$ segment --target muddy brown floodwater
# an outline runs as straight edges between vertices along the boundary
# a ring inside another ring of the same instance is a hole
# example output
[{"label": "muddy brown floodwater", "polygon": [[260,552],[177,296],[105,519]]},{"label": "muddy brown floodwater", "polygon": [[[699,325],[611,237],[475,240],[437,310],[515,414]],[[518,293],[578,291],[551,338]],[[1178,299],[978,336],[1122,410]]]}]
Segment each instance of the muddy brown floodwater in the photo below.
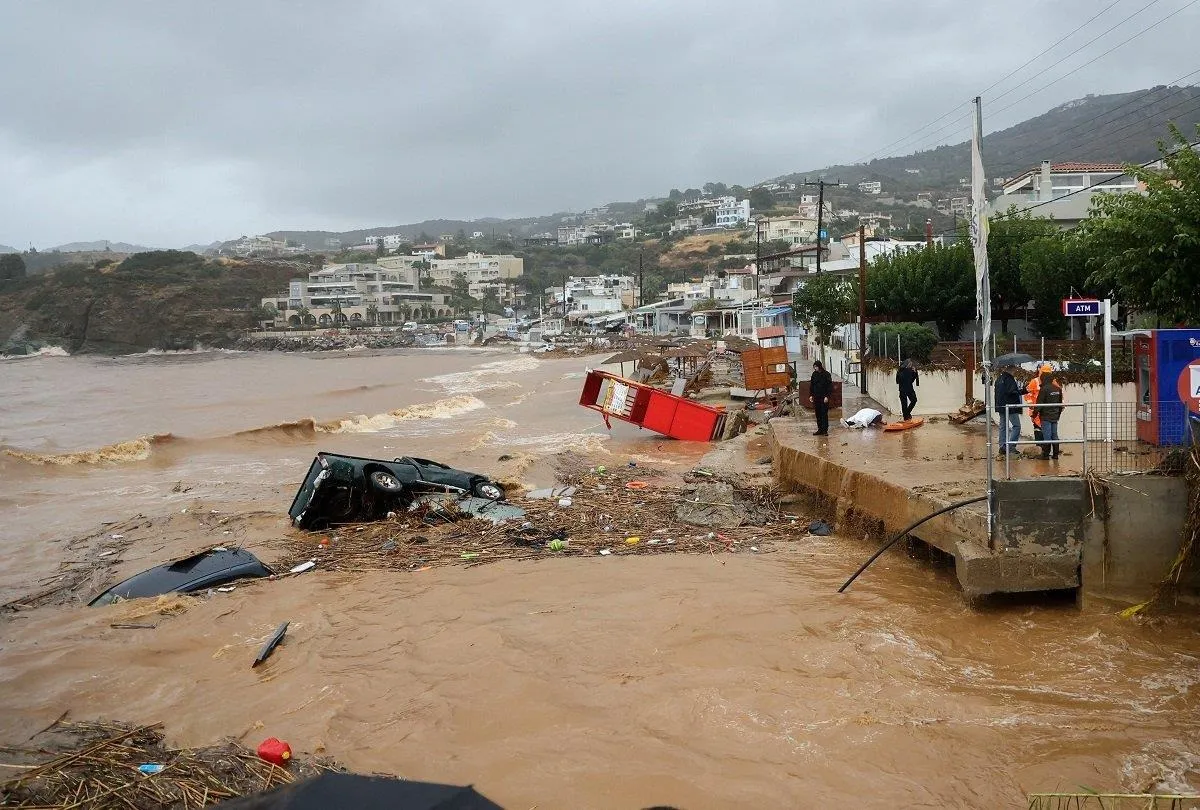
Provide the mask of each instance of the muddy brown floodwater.
[{"label": "muddy brown floodwater", "polygon": [[[871,549],[859,539],[832,537],[801,539],[777,553],[576,558],[403,572],[328,573],[252,583],[202,601],[181,615],[146,619],[155,629],[118,630],[115,608],[44,607],[0,617],[0,744],[18,744],[60,715],[165,723],[170,741],[187,745],[279,735],[301,751],[323,750],[353,769],[467,783],[510,808],[763,807],[1020,807],[1028,791],[1194,789],[1200,785],[1200,623],[1188,616],[1132,621],[1050,600],[969,608],[958,595],[952,574],[899,554],[886,556],[846,595],[835,590]],[[63,563],[95,561],[96,542],[68,545],[76,537],[111,540],[106,520],[127,533],[112,578],[209,544],[238,542],[268,558],[289,531],[282,516],[314,450],[427,455],[467,468],[549,484],[549,455],[566,450],[682,471],[697,463],[706,448],[660,440],[618,424],[611,434],[575,402],[585,360],[541,361],[505,354],[458,351],[304,356],[221,354],[0,360],[0,433],[2,601],[46,586]],[[292,621],[286,642],[264,666],[248,668],[259,643],[284,619]]]}]

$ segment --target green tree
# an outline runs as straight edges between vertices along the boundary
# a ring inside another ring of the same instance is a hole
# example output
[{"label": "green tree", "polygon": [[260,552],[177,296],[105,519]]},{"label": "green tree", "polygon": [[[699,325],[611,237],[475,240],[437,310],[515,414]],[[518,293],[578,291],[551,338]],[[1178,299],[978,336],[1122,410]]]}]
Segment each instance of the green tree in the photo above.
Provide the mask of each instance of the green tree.
[{"label": "green tree", "polygon": [[1022,281],[1021,264],[1023,256],[1028,246],[1054,234],[1058,229],[1049,219],[1031,217],[1030,212],[1014,213],[1011,208],[1009,213],[995,219],[991,224],[988,235],[988,264],[993,313],[993,317],[1001,321],[1002,332],[1008,333],[1008,321],[1019,316],[1020,312],[1029,302],[1031,296]]},{"label": "green tree", "polygon": [[330,315],[334,326],[338,326],[344,323],[346,320],[340,300],[335,299],[330,307]]},{"label": "green tree", "polygon": [[684,198],[683,192],[677,189],[672,188],[669,192],[668,199],[669,201],[678,202]]},{"label": "green tree", "polygon": [[872,313],[886,315],[895,319],[915,322],[936,321],[942,339],[958,338],[962,326],[974,314],[975,298],[973,261],[969,244],[960,242],[947,246],[937,245],[879,257],[868,269],[866,294]]},{"label": "green tree", "polygon": [[796,319],[814,331],[823,350],[836,327],[851,320],[857,306],[856,283],[833,274],[818,274],[806,279],[794,296],[793,309]]},{"label": "green tree", "polygon": [[375,241],[375,254],[377,258],[385,256],[387,252],[384,246],[384,242],[382,238],[377,238]]},{"label": "green tree", "polygon": [[673,200],[667,200],[657,206],[657,211],[663,221],[667,221],[671,220],[678,216],[679,212],[677,202]]},{"label": "green tree", "polygon": [[701,217],[701,221],[702,225],[714,225],[716,221],[716,212],[712,209],[706,209]]},{"label": "green tree", "polygon": [[1086,295],[1094,291],[1089,285],[1088,266],[1090,243],[1080,231],[1056,233],[1027,244],[1023,250],[1021,264],[1022,282],[1035,306],[1031,319],[1040,335],[1051,338],[1060,338],[1066,335],[1069,324],[1061,312],[1061,300],[1073,295]]},{"label": "green tree", "polygon": [[1094,198],[1092,215],[1080,227],[1091,248],[1090,281],[1095,288],[1113,292],[1117,300],[1129,308],[1156,313],[1160,317],[1173,323],[1194,323],[1200,321],[1200,211],[1200,157],[1178,127],[1170,125],[1170,141],[1158,144],[1166,169],[1161,173],[1138,167],[1128,167],[1127,172],[1146,185],[1146,194],[1099,194]]},{"label": "green tree", "polygon": [[371,325],[376,325],[378,318],[379,310],[377,305],[373,303],[367,305],[366,310],[366,315],[368,320]]},{"label": "green tree", "polygon": [[775,203],[773,194],[770,190],[763,187],[753,188],[749,193],[749,200],[752,208],[757,211],[767,211],[772,209]]},{"label": "green tree", "polygon": [[306,326],[316,321],[312,315],[310,310],[307,306],[301,305],[295,311],[300,320],[301,325]]},{"label": "green tree", "polygon": [[0,255],[0,280],[16,279],[25,277],[26,273],[26,264],[20,254],[11,253],[9,254]]}]

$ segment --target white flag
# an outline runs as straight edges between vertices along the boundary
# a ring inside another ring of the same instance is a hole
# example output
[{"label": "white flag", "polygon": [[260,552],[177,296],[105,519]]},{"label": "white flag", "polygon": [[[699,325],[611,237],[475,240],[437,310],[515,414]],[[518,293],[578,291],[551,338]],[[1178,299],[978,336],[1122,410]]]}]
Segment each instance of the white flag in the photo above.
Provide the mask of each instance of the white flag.
[{"label": "white flag", "polygon": [[985,179],[981,151],[981,117],[975,114],[971,147],[971,166],[972,204],[970,224],[970,237],[974,251],[977,300],[977,314],[981,327],[983,358],[990,357],[987,348],[991,335],[991,320],[990,285],[987,255],[987,245],[988,227],[985,190]]}]

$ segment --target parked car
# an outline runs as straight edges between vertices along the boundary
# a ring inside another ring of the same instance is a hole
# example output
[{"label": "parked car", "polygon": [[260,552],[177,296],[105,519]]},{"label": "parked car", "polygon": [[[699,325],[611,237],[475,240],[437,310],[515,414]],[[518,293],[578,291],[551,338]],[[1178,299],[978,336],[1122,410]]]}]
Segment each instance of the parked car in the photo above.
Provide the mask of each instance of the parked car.
[{"label": "parked car", "polygon": [[395,458],[391,461],[318,452],[289,509],[289,516],[297,527],[309,530],[320,530],[332,525],[381,519],[390,511],[405,509],[422,495],[429,493],[454,493],[490,501],[502,501],[505,497],[504,489],[482,474],[459,470],[432,460],[408,457]]},{"label": "parked car", "polygon": [[252,554],[244,549],[216,548],[199,553],[178,561],[151,568],[125,580],[102,593],[90,602],[91,606],[107,605],[123,599],[150,597],[174,592],[187,593],[221,586],[240,579],[269,577],[274,573]]}]

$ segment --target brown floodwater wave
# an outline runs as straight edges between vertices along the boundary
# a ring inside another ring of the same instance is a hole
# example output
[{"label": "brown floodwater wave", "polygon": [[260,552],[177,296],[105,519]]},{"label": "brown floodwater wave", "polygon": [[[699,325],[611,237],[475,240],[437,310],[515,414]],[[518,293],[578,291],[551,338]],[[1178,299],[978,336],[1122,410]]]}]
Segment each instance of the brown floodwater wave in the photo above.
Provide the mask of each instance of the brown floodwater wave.
[{"label": "brown floodwater wave", "polygon": [[130,440],[118,442],[93,449],[57,453],[32,451],[9,447],[2,448],[4,455],[32,465],[43,466],[68,467],[79,465],[90,465],[113,464],[148,460],[156,449],[180,440],[171,433],[154,435],[142,436]]},{"label": "brown floodwater wave", "polygon": [[[171,742],[184,745],[283,736],[301,753],[322,750],[354,769],[475,785],[508,808],[638,808],[660,803],[691,809],[754,807],[1011,807],[1031,791],[1200,789],[1200,619],[1187,615],[1134,620],[1034,598],[974,608],[963,602],[951,573],[896,553],[884,555],[847,595],[835,590],[873,548],[857,538],[800,535],[774,554],[604,556],[401,571],[316,572],[212,595],[179,616],[139,619],[153,629],[116,630],[121,611],[57,605],[0,616],[0,744],[18,745],[60,715],[164,723]],[[272,562],[316,541],[289,528],[284,512],[316,449],[365,455],[422,455],[539,487],[552,483],[555,454],[595,452],[592,463],[648,465],[671,475],[702,463],[708,446],[675,442],[616,423],[611,432],[577,402],[584,359],[538,360],[469,352],[321,356],[247,354],[117,360],[47,357],[0,364],[0,445],[59,456],[172,434],[129,451],[145,460],[57,465],[0,454],[0,601],[53,587],[62,567],[106,567],[95,589],[202,548],[236,543]],[[248,666],[262,640],[284,619],[292,622],[286,642],[262,668]],[[613,536],[650,532],[635,513]]]}]

